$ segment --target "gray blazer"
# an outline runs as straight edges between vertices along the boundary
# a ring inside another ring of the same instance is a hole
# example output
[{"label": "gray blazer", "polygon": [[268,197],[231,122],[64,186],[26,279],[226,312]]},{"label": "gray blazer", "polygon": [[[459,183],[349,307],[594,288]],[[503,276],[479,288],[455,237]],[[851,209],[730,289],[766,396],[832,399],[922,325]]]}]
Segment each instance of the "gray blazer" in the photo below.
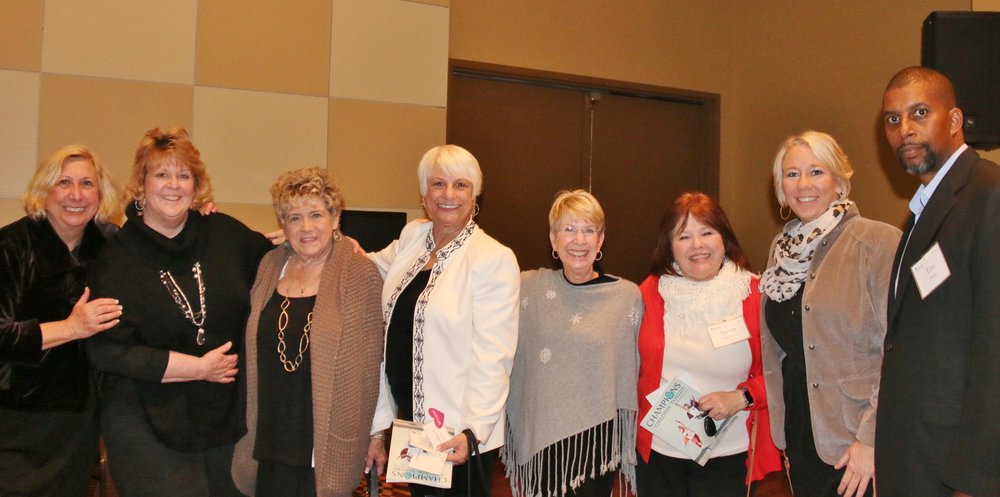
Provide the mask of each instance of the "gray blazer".
[{"label": "gray blazer", "polygon": [[[855,439],[874,447],[876,411],[878,401],[883,339],[885,335],[888,290],[893,257],[901,235],[900,230],[887,224],[863,218],[856,207],[852,207],[841,222],[826,236],[817,249],[805,287],[802,302],[803,343],[806,348],[806,371],[811,422],[818,455],[826,464],[835,465]],[[777,344],[768,328],[762,307],[761,318],[762,361],[768,400],[772,438],[779,450],[787,447],[784,431],[785,412],[781,363],[786,354]],[[773,256],[779,234],[772,243],[767,267],[774,265]],[[762,306],[768,301],[766,294],[762,300]]]}]

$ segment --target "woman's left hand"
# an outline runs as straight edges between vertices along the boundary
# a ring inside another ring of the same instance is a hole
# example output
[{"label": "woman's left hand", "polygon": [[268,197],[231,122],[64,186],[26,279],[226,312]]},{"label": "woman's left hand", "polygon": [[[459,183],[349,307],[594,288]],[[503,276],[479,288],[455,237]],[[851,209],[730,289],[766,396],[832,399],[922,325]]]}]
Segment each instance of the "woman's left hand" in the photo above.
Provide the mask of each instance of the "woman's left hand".
[{"label": "woman's left hand", "polygon": [[264,234],[264,236],[270,240],[274,246],[280,245],[286,241],[286,237],[284,231],[281,229],[270,232]]},{"label": "woman's left hand", "polygon": [[379,438],[371,438],[370,441],[366,458],[365,473],[369,473],[373,465],[378,468],[378,474],[384,474],[387,458],[384,440]]},{"label": "woman's left hand", "polygon": [[206,216],[213,213],[218,212],[218,209],[214,202],[209,201],[198,208],[198,211],[201,215]]},{"label": "woman's left hand", "polygon": [[746,401],[742,391],[736,390],[737,391],[718,392],[714,392],[704,395],[698,400],[700,410],[708,413],[710,417],[716,420],[722,420],[737,413],[746,407]]},{"label": "woman's left hand", "polygon": [[437,450],[444,452],[449,449],[453,449],[453,452],[449,453],[446,460],[458,464],[464,464],[468,459],[468,440],[465,433],[460,433],[447,441],[437,446]]},{"label": "woman's left hand", "polygon": [[838,494],[848,497],[852,495],[862,497],[867,489],[870,481],[874,485],[875,475],[874,452],[873,447],[856,440],[846,451],[834,467],[838,470],[846,466],[846,470],[837,489]]}]

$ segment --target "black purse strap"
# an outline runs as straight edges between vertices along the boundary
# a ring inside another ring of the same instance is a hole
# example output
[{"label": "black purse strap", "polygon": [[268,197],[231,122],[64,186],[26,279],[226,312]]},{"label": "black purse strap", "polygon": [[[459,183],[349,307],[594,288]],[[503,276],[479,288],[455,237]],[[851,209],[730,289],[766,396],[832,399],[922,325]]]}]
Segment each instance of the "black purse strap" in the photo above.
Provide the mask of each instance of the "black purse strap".
[{"label": "black purse strap", "polygon": [[485,478],[485,473],[482,466],[482,462],[479,458],[478,442],[475,435],[470,428],[466,428],[462,432],[466,437],[468,445],[468,459],[466,463],[467,469],[467,496],[472,497],[472,472],[473,458],[475,457],[474,463],[482,485],[483,495],[486,496],[487,481]]}]

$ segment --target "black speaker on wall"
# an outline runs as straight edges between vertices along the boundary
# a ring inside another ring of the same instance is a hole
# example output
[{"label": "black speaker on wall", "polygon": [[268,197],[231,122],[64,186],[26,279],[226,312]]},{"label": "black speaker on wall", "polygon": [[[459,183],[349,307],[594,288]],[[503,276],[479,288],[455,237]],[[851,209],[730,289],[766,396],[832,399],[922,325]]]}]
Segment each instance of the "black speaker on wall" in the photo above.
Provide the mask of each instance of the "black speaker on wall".
[{"label": "black speaker on wall", "polygon": [[930,14],[924,21],[922,32],[922,65],[935,69],[948,76],[953,83],[957,98],[957,104],[965,116],[964,131],[966,141],[971,147],[988,150],[1000,147],[1000,12],[946,12],[938,11]]}]

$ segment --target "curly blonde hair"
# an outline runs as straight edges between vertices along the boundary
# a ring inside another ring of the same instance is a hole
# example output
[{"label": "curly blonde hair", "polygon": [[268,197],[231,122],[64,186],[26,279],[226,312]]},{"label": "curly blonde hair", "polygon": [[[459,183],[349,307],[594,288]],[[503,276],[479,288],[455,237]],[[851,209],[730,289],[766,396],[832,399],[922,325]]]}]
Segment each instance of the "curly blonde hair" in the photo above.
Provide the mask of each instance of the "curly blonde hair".
[{"label": "curly blonde hair", "polygon": [[279,225],[284,227],[286,215],[296,203],[309,198],[317,198],[324,202],[332,217],[338,217],[343,205],[343,198],[340,186],[330,174],[324,169],[312,167],[298,169],[284,173],[273,183],[270,189],[275,212]]},{"label": "curly blonde hair", "polygon": [[200,157],[200,153],[190,140],[187,130],[181,127],[175,127],[166,131],[156,128],[147,131],[136,150],[130,180],[126,186],[124,198],[126,202],[143,198],[145,194],[144,181],[149,170],[163,161],[172,160],[189,169],[195,180],[195,194],[190,208],[195,209],[213,200],[211,182],[205,166]]}]

